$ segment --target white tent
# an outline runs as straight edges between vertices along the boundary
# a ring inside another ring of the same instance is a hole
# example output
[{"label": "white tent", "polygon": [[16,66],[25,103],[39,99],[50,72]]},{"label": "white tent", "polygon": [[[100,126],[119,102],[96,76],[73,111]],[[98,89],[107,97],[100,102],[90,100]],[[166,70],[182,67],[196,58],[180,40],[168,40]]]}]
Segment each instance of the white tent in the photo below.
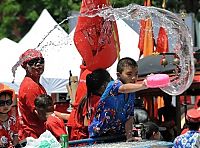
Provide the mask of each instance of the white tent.
[{"label": "white tent", "polygon": [[1,68],[0,77],[0,82],[1,82],[5,83],[17,91],[18,91],[18,88],[21,81],[19,81],[13,84],[12,82],[14,77],[13,76],[12,70],[11,70],[13,65],[17,62],[15,61],[18,60],[19,56],[18,56],[20,52],[19,47],[17,43],[7,38],[4,38],[0,40],[0,48],[1,52],[0,61],[0,70]]},{"label": "white tent", "polygon": [[[75,47],[74,45],[69,42],[72,42],[72,37],[67,34],[58,24],[51,16],[46,9],[44,9],[40,16],[33,26],[30,30],[19,43],[20,48],[23,52],[28,49],[33,48],[37,48],[35,49],[41,50],[45,59],[45,69],[43,74],[41,78],[41,84],[44,86],[48,93],[52,93],[67,92],[66,85],[68,82],[69,74],[69,70],[71,70],[73,75],[79,75],[80,71],[81,57]],[[22,69],[21,67],[18,69]]]},{"label": "white tent", "polygon": [[[130,57],[137,61],[139,60],[139,55],[140,51],[138,47],[139,35],[128,25],[122,20],[117,20],[116,22],[117,24],[119,37],[120,45],[120,58],[126,57]],[[113,78],[114,79],[116,79],[116,69],[118,60],[116,60],[116,62],[109,68],[108,69],[109,72]]]},{"label": "white tent", "polygon": [[[12,82],[13,78],[11,70],[12,66],[18,61],[20,55],[26,50],[31,48],[35,48],[39,45],[37,49],[42,51],[45,59],[45,70],[42,76],[41,81],[42,85],[47,89],[48,93],[52,93],[67,92],[66,85],[68,82],[69,74],[69,70],[71,70],[73,75],[79,76],[80,70],[80,66],[82,59],[75,46],[73,42],[74,30],[69,35],[59,26],[54,29],[47,37],[47,35],[57,24],[50,15],[47,10],[44,10],[29,32],[25,36],[18,44],[7,39],[4,39],[4,46],[3,43],[0,47],[0,49],[6,49],[3,56],[1,63],[1,69],[5,69],[5,73],[0,82]],[[139,50],[137,47],[139,37],[137,33],[128,26],[125,22],[121,20],[117,20],[121,51],[120,53],[120,57],[130,56],[136,60],[138,60],[139,56]],[[15,85],[13,86],[18,86],[22,80],[25,74],[24,69],[19,66],[16,72]],[[116,62],[108,69],[114,79],[116,76]],[[6,40],[10,42],[5,43]]]},{"label": "white tent", "polygon": [[15,79],[15,83],[11,83],[13,80],[13,74],[11,70],[13,66],[17,63],[21,54],[26,50],[32,48],[36,48],[40,43],[40,46],[36,49],[41,50],[45,59],[45,70],[41,78],[41,83],[46,89],[48,93],[52,93],[67,92],[66,85],[68,81],[69,75],[69,70],[71,70],[73,75],[79,75],[80,71],[81,57],[75,47],[71,42],[72,42],[73,37],[68,35],[60,26],[56,27],[47,37],[47,35],[57,24],[48,12],[47,10],[44,10],[38,19],[35,23],[30,30],[18,44],[6,38],[1,40],[0,41],[0,48],[2,51],[0,62],[1,73],[0,82],[4,82],[12,87],[18,92],[19,86],[25,75],[25,70],[21,66],[17,67]]}]

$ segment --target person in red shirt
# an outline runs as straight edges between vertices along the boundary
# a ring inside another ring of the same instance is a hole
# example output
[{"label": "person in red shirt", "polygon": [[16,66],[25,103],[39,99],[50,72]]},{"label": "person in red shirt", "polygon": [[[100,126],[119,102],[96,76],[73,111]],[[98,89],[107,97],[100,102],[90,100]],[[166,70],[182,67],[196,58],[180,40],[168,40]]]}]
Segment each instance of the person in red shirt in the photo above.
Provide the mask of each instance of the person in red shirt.
[{"label": "person in red shirt", "polygon": [[91,122],[93,118],[97,108],[99,100],[105,89],[108,83],[109,82],[110,82],[111,78],[110,74],[105,70],[103,69],[98,69],[96,70],[95,70],[91,73],[86,76],[87,96],[82,98],[75,113],[75,121],[76,121],[72,127],[70,136],[70,140],[77,140],[87,138],[89,137],[88,130],[88,126]]},{"label": "person in red shirt", "polygon": [[[75,99],[74,103],[72,104],[73,108],[68,119],[67,125],[68,127],[69,133],[69,137],[73,137],[75,136],[70,134],[72,133],[70,131],[74,129],[71,129],[75,127],[74,126],[76,123],[76,114],[78,107],[79,104],[83,97],[85,97],[87,93],[86,80],[86,76],[90,73],[92,72],[86,69],[84,70],[83,71],[80,76],[79,82],[77,88]],[[74,138],[69,138],[72,139]]]},{"label": "person in red shirt", "polygon": [[18,130],[18,126],[16,116],[12,115],[11,110],[13,102],[14,97],[15,99],[15,94],[14,90],[13,90],[4,84],[2,83],[0,83],[0,147],[7,147],[11,148],[18,144],[18,138],[17,134]]},{"label": "person in red shirt", "polygon": [[54,109],[52,97],[46,94],[42,94],[36,98],[34,102],[35,106],[36,112],[40,120],[45,121],[46,130],[48,130],[55,136],[58,141],[60,141],[60,136],[63,134],[67,134],[66,128],[64,123],[63,119],[62,119],[58,117],[54,114]]},{"label": "person in red shirt", "polygon": [[26,74],[20,86],[19,92],[18,95],[19,101],[18,101],[20,121],[19,139],[23,140],[28,137],[38,138],[45,130],[44,122],[39,119],[35,112],[35,110],[34,101],[37,96],[41,94],[46,94],[46,90],[44,88],[40,83],[39,80],[41,76],[44,71],[44,59],[41,52],[35,49],[29,49],[23,53],[20,57],[21,66],[26,70]]}]

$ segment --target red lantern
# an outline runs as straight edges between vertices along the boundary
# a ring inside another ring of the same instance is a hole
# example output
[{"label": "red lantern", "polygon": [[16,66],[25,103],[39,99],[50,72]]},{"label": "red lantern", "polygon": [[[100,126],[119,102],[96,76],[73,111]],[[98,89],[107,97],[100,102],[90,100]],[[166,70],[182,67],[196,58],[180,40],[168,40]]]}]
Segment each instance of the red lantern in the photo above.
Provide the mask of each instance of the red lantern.
[{"label": "red lantern", "polygon": [[[99,68],[103,68],[105,69],[109,67],[114,63],[117,58],[120,49],[119,42],[117,27],[116,22],[114,21],[105,20],[104,18],[98,16],[92,17],[83,16],[79,16],[76,28],[74,35],[74,42],[76,47],[86,64],[86,68],[91,71],[92,71]],[[83,0],[82,3],[80,12],[82,13],[80,14],[87,15],[94,14],[98,11],[95,10],[102,8],[104,6],[110,6],[110,3],[106,0]]]}]

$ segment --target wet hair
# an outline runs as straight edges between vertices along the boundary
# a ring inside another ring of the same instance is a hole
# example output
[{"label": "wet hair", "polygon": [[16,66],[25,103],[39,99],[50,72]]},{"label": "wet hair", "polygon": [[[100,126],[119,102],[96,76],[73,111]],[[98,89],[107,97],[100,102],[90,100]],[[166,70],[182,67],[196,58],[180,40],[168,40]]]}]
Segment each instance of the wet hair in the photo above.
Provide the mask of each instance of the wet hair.
[{"label": "wet hair", "polygon": [[53,102],[52,97],[46,94],[41,94],[43,95],[39,95],[38,98],[37,96],[34,102],[35,106],[35,107],[39,108],[46,109],[50,106],[53,106]]},{"label": "wet hair", "polygon": [[123,72],[125,67],[130,67],[128,66],[133,67],[138,67],[137,62],[133,59],[128,57],[124,57],[126,58],[123,58],[118,61],[117,68],[117,72],[122,73]]},{"label": "wet hair", "polygon": [[102,69],[98,69],[96,70],[95,70],[91,73],[86,76],[86,80],[87,92],[87,97],[89,97],[93,94],[95,95],[99,95],[99,91],[98,93],[99,90],[105,82],[109,82],[111,80],[110,77],[111,79],[109,72],[108,74],[107,70]]},{"label": "wet hair", "polygon": [[109,82],[110,82],[111,78],[111,77],[107,70],[103,69],[98,69],[96,70],[95,70],[91,73],[86,76],[87,95],[87,96],[84,97],[81,101],[78,107],[77,113],[77,117],[79,120],[77,121],[83,121],[84,117],[80,117],[82,116],[82,110],[85,104],[87,105],[87,111],[89,111],[88,107],[89,103],[89,98],[93,95],[101,96],[103,94],[99,94],[99,91],[102,86]]}]

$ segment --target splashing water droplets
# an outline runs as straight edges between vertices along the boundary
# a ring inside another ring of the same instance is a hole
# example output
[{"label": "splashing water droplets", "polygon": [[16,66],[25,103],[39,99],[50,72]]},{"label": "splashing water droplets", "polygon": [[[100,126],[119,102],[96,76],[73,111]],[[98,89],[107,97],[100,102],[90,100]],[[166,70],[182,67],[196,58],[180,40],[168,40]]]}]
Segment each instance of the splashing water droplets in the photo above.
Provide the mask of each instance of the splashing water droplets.
[{"label": "splashing water droplets", "polygon": [[[178,64],[175,70],[174,69],[176,77],[170,81],[170,85],[161,89],[165,92],[172,95],[178,95],[182,93],[189,87],[192,82],[194,75],[193,50],[192,45],[193,47],[192,38],[187,27],[184,23],[181,18],[170,12],[169,11],[154,7],[147,7],[134,4],[131,4],[126,7],[120,8],[114,8],[106,6],[98,7],[92,10],[89,10],[82,14],[82,13],[75,16],[68,17],[52,28],[38,45],[36,49],[43,51],[47,54],[51,47],[57,50],[63,47],[70,48],[68,47],[74,45],[73,40],[73,36],[65,35],[61,32],[64,30],[59,26],[65,23],[72,19],[79,17],[94,17],[98,16],[103,17],[105,21],[113,21],[117,20],[122,19],[126,22],[132,27],[137,28],[135,31],[139,33],[140,25],[140,20],[150,18],[153,24],[154,40],[158,35],[158,31],[161,26],[164,27],[167,33],[169,42],[169,52],[174,52],[180,60],[179,66]],[[18,61],[15,65],[12,70],[14,75],[15,71],[22,61]],[[110,33],[106,29],[109,24],[105,24],[101,31],[104,31],[104,33]],[[99,39],[99,43],[106,41],[104,38],[106,36],[102,35],[102,39]],[[61,33],[55,35],[54,32],[58,29]],[[66,59],[69,55],[66,55]],[[90,31],[92,32],[92,27]]]}]

